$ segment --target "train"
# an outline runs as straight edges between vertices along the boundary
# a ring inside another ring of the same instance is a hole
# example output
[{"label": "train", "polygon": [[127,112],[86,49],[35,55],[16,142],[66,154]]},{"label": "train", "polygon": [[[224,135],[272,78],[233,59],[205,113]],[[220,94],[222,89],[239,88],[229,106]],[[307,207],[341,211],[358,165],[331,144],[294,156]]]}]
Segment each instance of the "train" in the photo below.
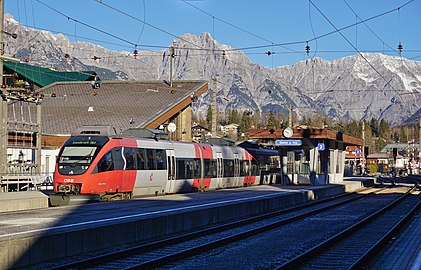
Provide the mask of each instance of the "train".
[{"label": "train", "polygon": [[169,194],[258,185],[260,181],[260,173],[258,161],[246,149],[236,146],[226,146],[192,142],[182,142],[152,138],[145,138],[129,136],[118,136],[108,127],[82,127],[63,144],[58,154],[54,176],[54,193],[50,195],[50,202],[51,206],[67,205],[73,202],[123,200],[129,199],[133,196]]}]

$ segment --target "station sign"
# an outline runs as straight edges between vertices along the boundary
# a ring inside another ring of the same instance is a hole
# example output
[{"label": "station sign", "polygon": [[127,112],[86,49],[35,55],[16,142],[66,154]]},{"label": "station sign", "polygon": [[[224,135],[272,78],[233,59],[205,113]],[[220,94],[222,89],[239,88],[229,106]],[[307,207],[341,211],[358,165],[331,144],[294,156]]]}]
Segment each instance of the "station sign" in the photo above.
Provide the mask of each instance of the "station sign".
[{"label": "station sign", "polygon": [[300,140],[276,140],[275,143],[275,145],[280,146],[300,146],[302,145],[302,141]]},{"label": "station sign", "polygon": [[325,149],[325,144],[323,143],[318,143],[317,147],[318,151],[324,151]]}]

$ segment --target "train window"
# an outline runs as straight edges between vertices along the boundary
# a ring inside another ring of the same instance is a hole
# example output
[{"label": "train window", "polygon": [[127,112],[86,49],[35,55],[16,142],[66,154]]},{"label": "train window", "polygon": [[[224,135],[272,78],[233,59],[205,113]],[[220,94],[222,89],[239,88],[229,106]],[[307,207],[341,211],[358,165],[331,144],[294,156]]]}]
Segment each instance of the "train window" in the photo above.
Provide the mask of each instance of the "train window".
[{"label": "train window", "polygon": [[240,161],[240,176],[246,176],[250,175],[248,173],[248,162],[250,161],[246,160],[242,160],[244,161]]},{"label": "train window", "polygon": [[186,171],[185,164],[185,160],[183,160],[177,159],[176,161],[177,169],[176,167],[177,176],[176,174],[176,179],[185,179],[186,177]]},{"label": "train window", "polygon": [[124,161],[122,155],[122,148],[120,147],[116,147],[111,150],[112,154],[112,158],[113,162],[114,170],[123,170],[124,168]]},{"label": "train window", "polygon": [[225,160],[223,161],[224,163],[224,176],[227,177],[233,177],[234,175],[234,160]]},{"label": "train window", "polygon": [[166,154],[164,149],[155,149],[156,153],[157,169],[160,170],[165,170],[166,168]]},{"label": "train window", "polygon": [[197,159],[194,159],[194,170],[193,177],[196,178],[201,178],[201,160],[199,158],[195,158]]},{"label": "train window", "polygon": [[200,178],[201,176],[200,159],[177,159],[176,163],[177,165],[177,179],[185,179]]},{"label": "train window", "polygon": [[251,175],[254,176],[258,176],[260,174],[259,171],[259,167],[257,162],[254,158],[251,162]]},{"label": "train window", "polygon": [[217,164],[217,160],[212,160],[212,178],[216,178],[217,176],[218,165]]},{"label": "train window", "polygon": [[135,162],[136,158],[135,153],[135,149],[131,148],[124,148],[124,155],[126,162],[126,170],[136,170],[136,164]]},{"label": "train window", "polygon": [[194,160],[190,160],[186,162],[186,170],[187,168],[186,174],[186,176],[189,180],[190,179],[194,178],[195,172],[195,164]]},{"label": "train window", "polygon": [[111,151],[110,151],[103,156],[98,163],[97,168],[98,166],[98,173],[108,171],[114,170],[114,165],[112,157],[112,155]]},{"label": "train window", "polygon": [[204,159],[204,177],[207,178],[212,178],[213,176],[213,163],[211,159]]},{"label": "train window", "polygon": [[155,149],[146,149],[147,161],[147,166],[149,170],[156,170],[156,162]]},{"label": "train window", "polygon": [[145,149],[135,149],[136,161],[136,165],[137,170],[145,170],[146,167],[145,162]]},{"label": "train window", "polygon": [[64,146],[57,160],[58,164],[58,168],[60,173],[66,175],[79,175],[85,173],[88,168],[93,161],[98,150],[98,147],[92,146]]}]

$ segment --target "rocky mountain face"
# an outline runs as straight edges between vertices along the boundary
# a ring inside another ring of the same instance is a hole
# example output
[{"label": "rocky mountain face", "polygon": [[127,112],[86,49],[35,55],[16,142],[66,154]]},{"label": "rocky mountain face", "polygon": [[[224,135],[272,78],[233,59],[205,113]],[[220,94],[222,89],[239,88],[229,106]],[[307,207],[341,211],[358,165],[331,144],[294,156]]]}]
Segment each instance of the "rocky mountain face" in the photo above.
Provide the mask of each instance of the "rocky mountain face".
[{"label": "rocky mountain face", "polygon": [[174,59],[170,55],[170,50],[154,51],[144,51],[139,49],[136,57],[130,52],[112,51],[97,45],[81,41],[71,42],[62,34],[55,35],[47,31],[41,31],[22,26],[9,15],[5,16],[5,28],[7,32],[18,34],[17,40],[5,35],[5,53],[34,65],[45,67],[52,67],[58,70],[75,71],[93,70],[104,80],[169,80],[170,59],[173,59],[173,80],[209,80],[210,90],[193,105],[204,116],[212,99],[213,82],[216,82],[218,110],[223,113],[228,108],[234,108],[240,111],[272,111],[286,115],[291,104],[298,117],[327,114],[334,121],[342,119],[356,120],[376,118],[385,120],[394,125],[406,123],[415,123],[421,116],[421,62],[379,54],[360,54],[331,61],[315,58],[302,61],[293,65],[270,69],[255,64],[242,52],[217,42],[207,32],[199,36],[186,34],[176,40]]}]

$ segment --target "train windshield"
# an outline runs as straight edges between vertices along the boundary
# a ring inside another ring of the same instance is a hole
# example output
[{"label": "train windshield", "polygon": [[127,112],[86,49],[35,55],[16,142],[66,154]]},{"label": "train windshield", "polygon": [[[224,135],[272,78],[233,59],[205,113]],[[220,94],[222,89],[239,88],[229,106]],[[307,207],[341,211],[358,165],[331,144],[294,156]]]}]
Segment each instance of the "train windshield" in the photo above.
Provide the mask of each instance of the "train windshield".
[{"label": "train windshield", "polygon": [[61,151],[58,158],[58,170],[60,174],[65,175],[79,175],[85,173],[93,161],[99,151],[109,138],[76,137],[72,137],[66,142]]}]

